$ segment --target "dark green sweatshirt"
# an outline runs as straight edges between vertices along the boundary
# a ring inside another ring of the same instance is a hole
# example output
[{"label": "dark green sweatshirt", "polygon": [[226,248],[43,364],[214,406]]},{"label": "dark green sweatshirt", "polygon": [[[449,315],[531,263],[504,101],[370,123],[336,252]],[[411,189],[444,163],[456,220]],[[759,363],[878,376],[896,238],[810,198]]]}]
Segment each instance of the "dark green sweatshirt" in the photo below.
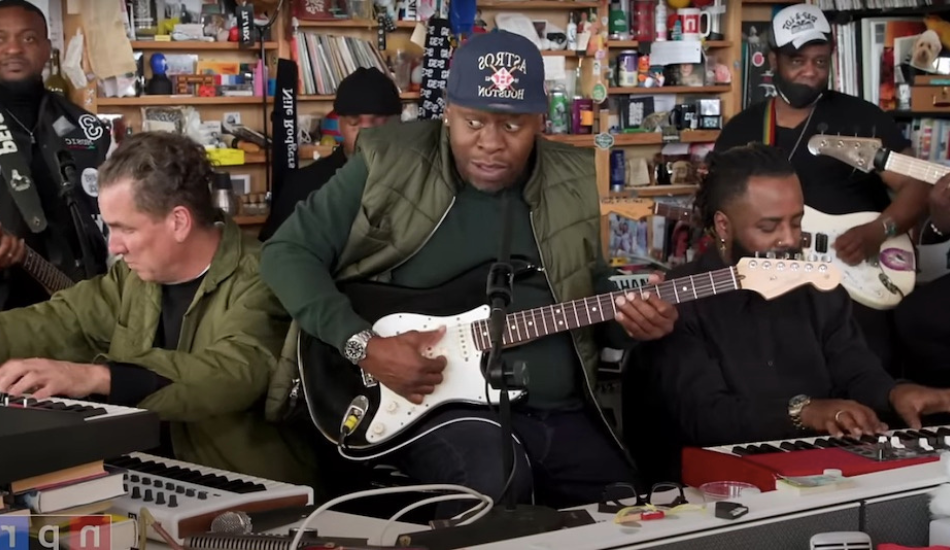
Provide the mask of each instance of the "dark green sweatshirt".
[{"label": "dark green sweatshirt", "polygon": [[[359,317],[352,309],[347,298],[337,290],[331,274],[347,241],[352,224],[359,210],[368,171],[362,155],[356,154],[320,191],[310,195],[263,247],[261,275],[304,330],[339,349],[355,333],[371,327],[372,323]],[[436,231],[419,251],[392,272],[392,284],[413,288],[428,288],[440,285],[470,270],[495,260],[498,254],[502,221],[502,193],[509,193],[511,213],[511,256],[541,266],[541,260],[531,226],[529,208],[522,198],[520,185],[492,195],[460,182],[456,201]],[[578,389],[579,361],[568,333],[560,333],[505,351],[504,357],[510,365],[519,360],[526,362],[529,372],[529,406],[547,409],[580,406]],[[542,272],[515,281],[511,312],[554,304],[553,295]],[[595,281],[598,293],[612,291],[608,268],[601,261]],[[617,347],[631,344],[616,324],[610,321],[612,342]]]}]

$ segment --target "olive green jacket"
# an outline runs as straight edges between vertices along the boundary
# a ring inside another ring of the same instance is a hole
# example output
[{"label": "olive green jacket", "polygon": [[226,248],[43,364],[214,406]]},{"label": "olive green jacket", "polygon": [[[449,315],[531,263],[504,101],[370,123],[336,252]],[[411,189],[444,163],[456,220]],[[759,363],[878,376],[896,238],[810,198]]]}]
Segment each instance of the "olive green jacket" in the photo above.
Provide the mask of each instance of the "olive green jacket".
[{"label": "olive green jacket", "polygon": [[39,357],[79,363],[121,362],[147,368],[172,383],[145,398],[137,407],[157,412],[161,420],[170,422],[173,451],[182,460],[270,479],[309,484],[315,471],[309,454],[280,429],[263,421],[263,397],[291,320],[259,276],[259,249],[255,240],[244,236],[234,221],[226,221],[218,249],[184,317],[177,350],[168,350],[152,347],[160,322],[162,286],[141,280],[123,261],[116,262],[106,274],[80,283],[53,296],[49,301],[25,308],[0,313],[0,359]]}]

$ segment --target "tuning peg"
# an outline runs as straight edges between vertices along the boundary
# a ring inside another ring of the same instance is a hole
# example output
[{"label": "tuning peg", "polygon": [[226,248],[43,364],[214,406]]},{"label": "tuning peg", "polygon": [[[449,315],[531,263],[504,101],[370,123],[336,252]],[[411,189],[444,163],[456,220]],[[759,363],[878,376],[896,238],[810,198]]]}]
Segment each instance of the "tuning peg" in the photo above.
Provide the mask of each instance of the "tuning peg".
[{"label": "tuning peg", "polygon": [[760,254],[757,250],[754,254],[754,258],[760,258]]},{"label": "tuning peg", "polygon": [[776,253],[773,251],[768,251],[766,254],[766,258],[769,259],[776,259]]},{"label": "tuning peg", "polygon": [[797,261],[801,261],[805,258],[804,257],[803,253],[799,252],[794,254],[794,258],[793,259]]}]

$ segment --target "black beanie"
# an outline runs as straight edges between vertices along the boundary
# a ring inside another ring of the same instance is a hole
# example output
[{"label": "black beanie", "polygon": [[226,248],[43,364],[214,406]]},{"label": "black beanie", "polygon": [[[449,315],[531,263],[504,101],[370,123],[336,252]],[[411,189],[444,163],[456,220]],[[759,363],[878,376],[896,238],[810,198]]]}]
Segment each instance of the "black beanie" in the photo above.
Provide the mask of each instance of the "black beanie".
[{"label": "black beanie", "polygon": [[402,107],[398,90],[393,80],[375,68],[365,68],[361,67],[343,79],[338,87],[333,106],[335,112],[341,116],[377,115],[383,116],[401,115]]}]

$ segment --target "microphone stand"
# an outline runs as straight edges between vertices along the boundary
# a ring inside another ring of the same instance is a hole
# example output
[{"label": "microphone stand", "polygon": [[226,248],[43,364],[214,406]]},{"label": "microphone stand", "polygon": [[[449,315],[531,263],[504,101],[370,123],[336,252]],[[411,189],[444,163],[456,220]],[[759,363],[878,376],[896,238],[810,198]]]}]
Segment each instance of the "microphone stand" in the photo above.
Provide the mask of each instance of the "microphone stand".
[{"label": "microphone stand", "polygon": [[74,161],[68,151],[64,150],[57,152],[56,156],[61,182],[60,195],[67,204],[79,243],[82,263],[86,278],[92,277],[98,273],[93,260],[93,255],[88,240],[89,236],[85,230],[86,225],[83,221],[83,216],[79,209],[78,203],[75,194],[75,183],[77,179],[77,171]]},{"label": "microphone stand", "polygon": [[491,310],[489,336],[491,349],[482,358],[482,369],[490,386],[500,392],[499,403],[499,422],[501,430],[503,479],[506,480],[500,500],[505,504],[496,508],[474,524],[486,530],[498,533],[499,539],[551,531],[561,527],[561,520],[557,511],[546,507],[517,505],[514,484],[515,451],[509,390],[525,389],[528,381],[527,366],[520,360],[511,369],[502,357],[504,328],[507,324],[507,309],[513,298],[513,268],[510,262],[511,224],[511,210],[509,192],[505,191],[502,200],[503,217],[501,229],[501,240],[498,259],[489,270],[486,293]]},{"label": "microphone stand", "polygon": [[[268,119],[268,80],[270,79],[265,78],[262,84],[262,99],[263,127],[262,131],[264,143],[265,159],[265,185],[268,193],[272,193],[271,185],[272,183],[271,149],[268,141],[269,134],[268,123],[273,121]],[[267,72],[265,33],[275,24],[285,0],[280,0],[267,22],[261,25],[257,25],[252,13],[251,23],[257,32],[259,43],[259,52],[262,65],[261,75],[263,79]],[[246,4],[246,0],[241,2]]]}]

